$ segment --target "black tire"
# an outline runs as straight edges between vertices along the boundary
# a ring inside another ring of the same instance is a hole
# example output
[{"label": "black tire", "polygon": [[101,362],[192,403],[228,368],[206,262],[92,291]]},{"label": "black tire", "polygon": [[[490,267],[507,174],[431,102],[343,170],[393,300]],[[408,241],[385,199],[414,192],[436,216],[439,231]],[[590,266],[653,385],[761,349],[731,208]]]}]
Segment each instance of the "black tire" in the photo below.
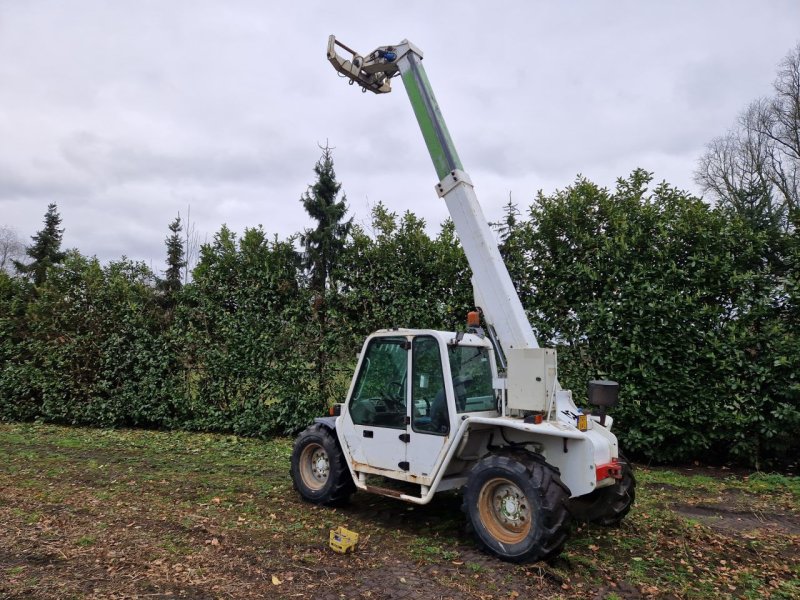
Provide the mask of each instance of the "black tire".
[{"label": "black tire", "polygon": [[296,439],[291,458],[291,475],[294,487],[304,500],[316,504],[334,505],[346,502],[356,489],[337,439],[331,430],[321,424],[314,424],[302,432]]},{"label": "black tire", "polygon": [[569,504],[569,508],[575,519],[586,522],[603,526],[617,526],[630,511],[635,499],[635,490],[636,482],[631,463],[620,453],[619,460],[622,467],[622,478],[612,486],[601,488],[589,494],[572,499]]},{"label": "black tire", "polygon": [[568,488],[561,482],[558,470],[547,463],[540,455],[524,452],[517,452],[509,455],[499,454],[491,455],[481,460],[472,468],[464,494],[464,510],[468,517],[472,531],[480,547],[506,561],[518,563],[552,558],[560,552],[569,535],[570,515],[566,505],[570,495]]}]

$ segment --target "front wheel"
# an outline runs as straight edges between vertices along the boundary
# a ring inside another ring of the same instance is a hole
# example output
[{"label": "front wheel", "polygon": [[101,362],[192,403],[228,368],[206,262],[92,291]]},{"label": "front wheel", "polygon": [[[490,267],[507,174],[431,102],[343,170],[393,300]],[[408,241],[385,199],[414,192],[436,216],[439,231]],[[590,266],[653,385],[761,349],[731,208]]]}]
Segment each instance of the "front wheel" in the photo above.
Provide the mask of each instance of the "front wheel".
[{"label": "front wheel", "polygon": [[622,471],[622,477],[614,485],[598,489],[589,494],[572,499],[569,505],[570,510],[575,518],[579,520],[603,526],[617,526],[629,512],[634,502],[636,481],[631,463],[620,453],[619,460]]},{"label": "front wheel", "polygon": [[328,428],[320,424],[314,424],[299,435],[295,442],[291,458],[291,474],[294,487],[300,494],[304,500],[317,504],[333,505],[345,502],[356,489],[341,449],[336,438]]},{"label": "front wheel", "polygon": [[528,453],[516,453],[512,456],[491,455],[478,462],[470,473],[464,496],[464,506],[478,544],[485,550],[504,560],[512,562],[536,561],[553,557],[560,552],[569,534],[570,515],[566,507],[569,491],[559,478],[558,471],[540,456]]}]

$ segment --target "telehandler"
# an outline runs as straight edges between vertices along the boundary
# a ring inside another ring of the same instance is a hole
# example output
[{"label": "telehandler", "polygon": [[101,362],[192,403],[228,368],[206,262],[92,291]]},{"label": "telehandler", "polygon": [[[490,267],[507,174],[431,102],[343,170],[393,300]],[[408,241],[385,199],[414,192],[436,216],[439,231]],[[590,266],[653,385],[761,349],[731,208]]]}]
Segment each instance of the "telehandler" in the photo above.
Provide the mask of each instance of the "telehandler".
[{"label": "telehandler", "polygon": [[567,540],[571,518],[607,525],[618,524],[630,510],[635,497],[635,480],[630,463],[620,454],[607,409],[616,403],[619,385],[605,380],[588,382],[588,402],[597,408],[589,414],[576,406],[571,391],[560,388],[557,377],[557,355],[555,349],[540,348],[477,199],[471,179],[463,169],[421,62],[423,53],[407,40],[393,46],[382,46],[363,57],[330,35],[326,55],[337,71],[367,92],[390,93],[392,77],[401,76],[437,174],[436,192],[446,204],[471,268],[476,310],[469,313],[466,332],[387,328],[373,333],[365,340],[345,403],[334,405],[334,416],[320,417],[296,439],[291,459],[291,473],[295,489],[308,502],[331,505],[347,500],[357,489],[421,505],[429,503],[437,492],[463,488],[463,509],[479,546],[504,560],[518,562],[548,559],[558,554]]}]

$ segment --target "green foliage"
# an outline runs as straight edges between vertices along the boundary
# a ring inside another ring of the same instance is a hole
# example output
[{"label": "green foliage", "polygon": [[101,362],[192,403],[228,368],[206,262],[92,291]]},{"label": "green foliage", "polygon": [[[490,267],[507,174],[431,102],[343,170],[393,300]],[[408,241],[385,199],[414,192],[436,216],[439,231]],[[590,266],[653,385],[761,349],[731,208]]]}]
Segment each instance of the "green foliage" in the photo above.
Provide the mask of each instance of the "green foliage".
[{"label": "green foliage", "polygon": [[301,273],[299,259],[291,241],[269,240],[261,228],[248,229],[240,241],[224,226],[211,243],[202,247],[193,283],[184,288],[175,321],[176,336],[183,338],[180,359],[184,372],[184,394],[191,411],[190,427],[255,435],[294,431],[305,425],[312,416],[323,409],[316,404],[312,377],[314,349],[310,347],[307,329],[311,307],[309,290],[300,286]]},{"label": "green foliage", "polygon": [[102,267],[96,259],[88,259],[73,252],[67,254],[61,267],[50,271],[45,282],[37,288],[37,295],[28,294],[24,313],[19,300],[25,296],[24,288],[16,288],[17,296],[4,305],[11,308],[3,320],[17,339],[14,353],[8,353],[3,373],[0,415],[4,418],[40,418],[51,421],[75,424],[169,426],[177,423],[169,352],[164,352],[165,339],[162,335],[160,310],[153,293],[153,275],[144,264],[121,260]]},{"label": "green foliage", "polygon": [[341,271],[337,276],[342,289],[341,310],[344,320],[351,324],[355,338],[362,338],[366,334],[377,329],[393,327],[434,328],[454,329],[466,319],[466,312],[472,305],[471,273],[451,222],[446,222],[436,238],[430,238],[425,231],[425,222],[408,211],[401,218],[379,203],[373,210],[372,227],[376,236],[370,237],[362,228],[354,227],[351,242],[342,261]]},{"label": "green foliage", "polygon": [[[225,226],[203,247],[190,284],[173,289],[168,303],[147,266],[123,260],[104,266],[73,251],[36,286],[26,279],[0,273],[0,419],[195,429],[263,436],[298,431],[333,402],[343,402],[364,336],[390,326],[458,330],[472,304],[471,274],[450,220],[434,236],[428,234],[424,221],[409,212],[399,215],[378,203],[368,227],[353,225],[343,239],[344,202],[334,202],[339,191],[328,150],[317,165],[318,181],[305,198],[328,197],[331,213],[310,212],[319,226],[302,237],[306,259],[296,250],[297,236],[282,241],[259,228],[247,229],[240,238]],[[639,169],[608,191],[584,179],[549,196],[540,195],[524,213],[509,201],[498,229],[501,250],[542,345],[558,347],[561,383],[582,399],[588,379],[607,378],[621,382],[621,402],[614,410],[615,428],[627,452],[656,461],[731,460],[759,466],[797,455],[800,420],[800,242],[796,228],[785,231],[739,211],[713,207],[665,184],[651,186],[651,175]],[[328,258],[308,262],[317,250]],[[176,220],[167,246],[180,229]]]},{"label": "green foliage", "polygon": [[761,456],[796,443],[786,434],[796,428],[798,416],[796,391],[791,391],[800,358],[792,328],[785,326],[780,299],[785,289],[775,271],[780,267],[769,260],[770,237],[747,220],[714,208],[663,183],[649,191],[650,175],[639,169],[610,192],[583,179],[550,197],[540,196],[531,208],[531,221],[523,226],[532,269],[523,296],[543,344],[559,346],[561,383],[581,393],[588,379],[602,377],[622,382],[621,402],[615,413],[623,443],[629,450],[659,460],[685,460],[697,456],[738,459],[757,464]]},{"label": "green foliage", "polygon": [[0,420],[30,420],[38,415],[37,396],[34,383],[38,375],[35,367],[31,364],[26,345],[28,330],[25,317],[27,304],[33,297],[32,285],[20,278],[13,278],[4,272],[0,272]]}]

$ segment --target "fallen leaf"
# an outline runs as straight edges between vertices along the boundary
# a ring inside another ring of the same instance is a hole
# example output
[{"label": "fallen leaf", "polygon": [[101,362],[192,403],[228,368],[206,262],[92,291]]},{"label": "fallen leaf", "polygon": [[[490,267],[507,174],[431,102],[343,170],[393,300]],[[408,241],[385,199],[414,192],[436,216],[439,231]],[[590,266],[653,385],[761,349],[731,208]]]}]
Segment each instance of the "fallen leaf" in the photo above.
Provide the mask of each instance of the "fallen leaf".
[{"label": "fallen leaf", "polygon": [[276,575],[272,575],[272,584],[275,585],[281,585],[282,583],[282,582]]},{"label": "fallen leaf", "polygon": [[599,550],[599,546],[593,544],[588,546],[588,549],[594,552],[595,552]]}]

